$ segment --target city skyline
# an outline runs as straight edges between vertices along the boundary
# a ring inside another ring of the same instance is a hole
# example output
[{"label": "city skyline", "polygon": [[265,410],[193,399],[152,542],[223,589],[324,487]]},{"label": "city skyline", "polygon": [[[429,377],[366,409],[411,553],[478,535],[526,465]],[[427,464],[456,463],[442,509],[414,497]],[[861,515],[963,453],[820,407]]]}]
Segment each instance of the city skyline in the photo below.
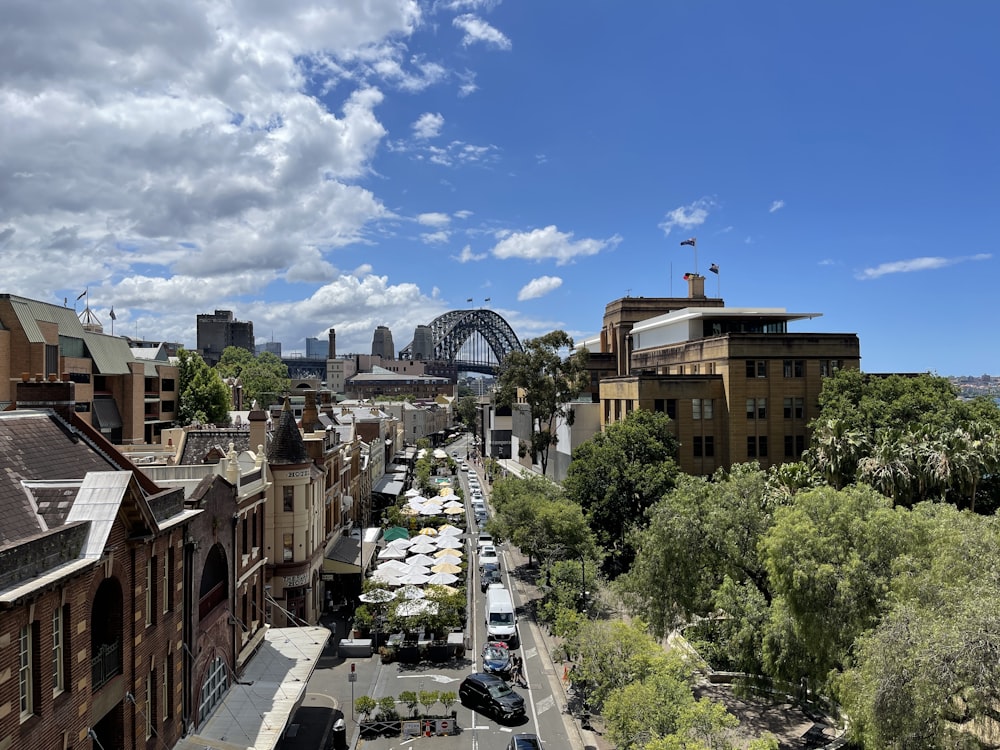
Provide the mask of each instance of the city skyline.
[{"label": "city skyline", "polygon": [[258,342],[281,341],[291,351],[335,328],[339,352],[365,352],[379,324],[393,331],[397,350],[410,342],[414,328],[449,310],[487,306],[504,317],[522,340],[563,328],[577,341],[597,335],[606,303],[623,296],[686,296],[685,272],[705,275],[706,293],[737,307],[776,307],[822,315],[792,330],[858,333],[864,370],[970,375],[1000,372],[997,348],[986,345],[978,321],[998,277],[994,250],[1000,155],[992,70],[1000,69],[1000,6],[980,1],[954,7],[852,2],[824,5],[646,3],[628,8],[591,0],[571,6],[478,0],[377,0],[356,6],[295,0],[278,9],[246,3],[129,4],[121,8],[55,1],[46,5],[15,1],[0,32],[0,98],[7,116],[0,132],[0,250],[8,271],[6,292],[81,309],[85,301],[115,334],[195,344],[195,315],[223,308],[254,324]]}]

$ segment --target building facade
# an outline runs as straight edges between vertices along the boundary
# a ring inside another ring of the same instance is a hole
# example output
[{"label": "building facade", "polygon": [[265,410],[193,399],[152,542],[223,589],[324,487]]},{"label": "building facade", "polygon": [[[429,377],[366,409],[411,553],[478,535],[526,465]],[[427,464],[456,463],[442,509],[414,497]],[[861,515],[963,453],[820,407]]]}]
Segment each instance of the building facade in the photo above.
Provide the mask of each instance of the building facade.
[{"label": "building facade", "polygon": [[231,345],[245,349],[251,353],[255,353],[255,341],[252,322],[236,320],[231,310],[216,310],[211,314],[197,314],[197,351],[209,366],[215,366],[219,361],[225,349]]}]

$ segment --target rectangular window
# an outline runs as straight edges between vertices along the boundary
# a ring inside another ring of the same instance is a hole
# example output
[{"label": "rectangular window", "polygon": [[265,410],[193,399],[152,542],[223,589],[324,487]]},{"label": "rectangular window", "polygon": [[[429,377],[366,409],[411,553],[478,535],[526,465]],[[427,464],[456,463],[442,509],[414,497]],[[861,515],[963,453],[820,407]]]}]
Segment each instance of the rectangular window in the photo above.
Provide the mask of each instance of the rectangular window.
[{"label": "rectangular window", "polygon": [[165,615],[170,611],[171,581],[171,573],[173,553],[172,546],[167,548],[167,553],[163,569],[162,582],[162,611]]},{"label": "rectangular window", "polygon": [[294,486],[283,486],[283,510],[286,512],[294,512]]},{"label": "rectangular window", "polygon": [[665,412],[665,399],[654,399],[654,412],[661,413]]},{"label": "rectangular window", "polygon": [[53,697],[63,692],[65,684],[64,671],[63,611],[61,606],[56,606],[53,611],[52,622],[52,661]]},{"label": "rectangular window", "polygon": [[703,441],[701,436],[694,436],[693,441],[693,456],[697,458],[703,456]]},{"label": "rectangular window", "polygon": [[761,419],[766,419],[766,398],[748,398],[746,401],[746,411],[748,420]]},{"label": "rectangular window", "polygon": [[714,457],[714,436],[704,436],[704,455],[707,457]]},{"label": "rectangular window", "polygon": [[147,562],[146,575],[145,605],[146,609],[145,616],[145,622],[146,626],[152,626],[155,622],[155,618],[156,594],[155,590],[156,578],[156,564],[157,560],[156,556],[151,556]]},{"label": "rectangular window", "polygon": [[748,458],[767,457],[768,453],[768,441],[767,436],[748,436],[747,441],[747,454]]},{"label": "rectangular window", "polygon": [[767,360],[746,360],[746,378],[767,378]]},{"label": "rectangular window", "polygon": [[677,399],[666,399],[666,412],[668,417],[673,420],[676,420],[677,416]]},{"label": "rectangular window", "polygon": [[692,420],[701,420],[702,416],[701,407],[701,399],[692,399]]},{"label": "rectangular window", "polygon": [[152,737],[154,725],[154,713],[156,706],[154,698],[155,670],[150,670],[146,678],[146,699],[144,711],[145,719],[145,736],[147,740]]},{"label": "rectangular window", "polygon": [[34,710],[34,684],[32,668],[32,628],[29,624],[22,627],[19,634],[19,683],[20,705],[20,717],[22,721],[30,718]]},{"label": "rectangular window", "polygon": [[171,702],[170,697],[171,695],[170,690],[172,670],[172,656],[168,655],[164,661],[161,689],[161,720],[165,726],[171,716],[170,706]]},{"label": "rectangular window", "polygon": [[692,419],[697,420],[703,419],[707,420],[713,418],[714,408],[713,399],[692,399]]},{"label": "rectangular window", "polygon": [[824,377],[832,376],[834,373],[843,368],[843,360],[835,359],[829,360],[820,360],[820,374]]},{"label": "rectangular window", "polygon": [[800,397],[785,397],[783,400],[783,414],[785,419],[804,419],[804,398]]},{"label": "rectangular window", "polygon": [[804,360],[793,360],[787,359],[783,361],[783,376],[786,378],[800,378],[804,377]]},{"label": "rectangular window", "polygon": [[293,560],[293,550],[294,538],[293,534],[283,534],[283,561],[289,561]]}]

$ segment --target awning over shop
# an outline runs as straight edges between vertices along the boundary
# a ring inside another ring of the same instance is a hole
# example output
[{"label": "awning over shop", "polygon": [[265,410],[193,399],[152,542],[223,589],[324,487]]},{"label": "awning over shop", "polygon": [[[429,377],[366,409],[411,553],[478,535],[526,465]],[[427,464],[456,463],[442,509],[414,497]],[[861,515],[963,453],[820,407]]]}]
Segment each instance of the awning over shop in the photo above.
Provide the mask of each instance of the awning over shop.
[{"label": "awning over shop", "polygon": [[363,545],[361,540],[351,537],[342,537],[335,544],[333,548],[326,556],[323,569],[325,573],[348,574],[358,574],[362,571],[361,556],[363,547],[364,557],[364,568],[367,569],[376,551],[378,536],[380,532],[380,528],[369,528],[365,530]]},{"label": "awning over shop", "polygon": [[[179,741],[175,746],[178,750],[203,750],[207,748],[241,748],[252,747],[258,750],[273,750],[281,738],[292,713],[303,700],[309,681],[331,632],[326,627],[300,627],[296,628],[275,628],[267,631],[264,642],[258,652],[250,661],[239,682],[232,685],[211,717],[195,733]],[[242,738],[238,743],[227,738]]]},{"label": "awning over shop", "polygon": [[382,478],[377,481],[371,492],[397,497],[402,493],[406,477],[398,474],[385,474]]}]

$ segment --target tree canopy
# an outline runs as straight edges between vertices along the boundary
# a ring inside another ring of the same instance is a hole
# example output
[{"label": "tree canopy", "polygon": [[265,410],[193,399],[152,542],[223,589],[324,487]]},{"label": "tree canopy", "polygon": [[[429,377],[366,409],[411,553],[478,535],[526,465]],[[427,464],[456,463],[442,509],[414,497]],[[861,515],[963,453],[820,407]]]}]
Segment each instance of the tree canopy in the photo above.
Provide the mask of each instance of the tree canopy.
[{"label": "tree canopy", "polygon": [[606,429],[576,449],[563,484],[568,497],[583,507],[600,542],[610,553],[609,566],[616,573],[629,567],[635,553],[629,541],[630,531],[645,526],[647,510],[673,487],[679,473],[676,461],[678,444],[666,414],[642,410],[630,413],[624,420],[608,425]]},{"label": "tree canopy", "polygon": [[216,370],[207,365],[199,354],[182,348],[178,351],[179,373],[179,400],[177,418],[178,424],[185,426],[193,423],[212,424],[228,424],[230,403],[228,389]]},{"label": "tree canopy", "polygon": [[524,352],[515,351],[508,354],[502,362],[496,400],[498,405],[512,407],[522,399],[530,410],[532,425],[530,452],[532,458],[540,464],[542,475],[546,473],[550,448],[557,443],[556,427],[558,418],[567,417],[567,404],[577,397],[588,384],[586,367],[587,353],[585,349],[568,356],[564,354],[573,348],[573,340],[565,331],[557,330],[537,338],[526,340]]},{"label": "tree canopy", "polygon": [[216,368],[223,378],[238,378],[242,384],[244,400],[247,407],[255,400],[260,408],[265,409],[272,404],[277,402],[288,392],[290,385],[288,369],[281,359],[271,352],[266,352],[256,355],[241,347],[229,346],[224,350]]}]

